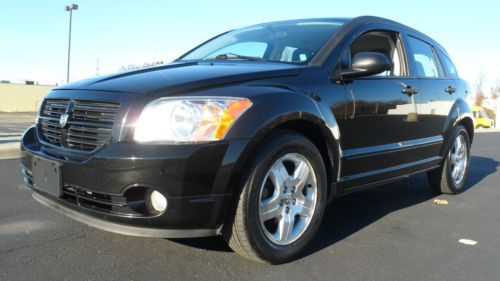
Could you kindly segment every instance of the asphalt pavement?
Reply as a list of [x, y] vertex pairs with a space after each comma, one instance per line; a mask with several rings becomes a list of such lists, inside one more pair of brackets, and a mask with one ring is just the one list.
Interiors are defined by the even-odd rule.
[[477, 134], [473, 146], [471, 171], [466, 191], [458, 196], [436, 195], [431, 190], [424, 175], [339, 198], [327, 208], [325, 220], [316, 239], [302, 258], [288, 264], [277, 266], [263, 265], [243, 259], [229, 249], [220, 237], [200, 239], [175, 240], [129, 237], [97, 230], [71, 220], [35, 202], [29, 190], [22, 185], [18, 160], [0, 160], [0, 280], [243, 280], [454, 280], [500, 280], [500, 175], [498, 171], [500, 158], [500, 133]]
[[30, 126], [35, 123], [36, 113], [30, 113], [32, 112], [24, 113], [10, 113], [0, 112], [0, 159], [14, 159], [19, 157], [19, 141], [24, 130]]

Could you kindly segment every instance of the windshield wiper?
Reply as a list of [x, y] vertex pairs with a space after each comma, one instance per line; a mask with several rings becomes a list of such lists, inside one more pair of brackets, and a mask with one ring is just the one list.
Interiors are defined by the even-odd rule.
[[259, 57], [249, 56], [241, 55], [233, 53], [223, 53], [225, 54], [220, 54], [215, 57], [216, 60], [223, 60], [240, 59], [252, 61], [264, 61], [264, 59]]

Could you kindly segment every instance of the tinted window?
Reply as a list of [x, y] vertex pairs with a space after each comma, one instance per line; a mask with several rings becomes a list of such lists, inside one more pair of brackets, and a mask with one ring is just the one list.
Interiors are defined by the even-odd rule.
[[449, 57], [445, 54], [441, 52], [440, 53], [440, 57], [444, 65], [445, 70], [446, 74], [446, 77], [453, 78], [458, 78], [458, 74], [456, 69], [453, 63]]
[[241, 42], [243, 43], [238, 43], [230, 45], [211, 54], [206, 57], [206, 59], [215, 59], [217, 55], [224, 54], [243, 54], [243, 53], [247, 56], [263, 58], [265, 52], [267, 48], [267, 43], [261, 42]]
[[[309, 62], [314, 56], [343, 24], [343, 20], [302, 20], [298, 21], [291, 21], [263, 24], [235, 30], [227, 33], [207, 42], [184, 56], [180, 60], [210, 60], [222, 58], [229, 59], [237, 59], [237, 55], [252, 57], [258, 57], [266, 61], [287, 62], [303, 64]], [[233, 56], [218, 56], [233, 52]]]
[[393, 65], [392, 69], [390, 71], [386, 71], [375, 76], [403, 76], [403, 66], [404, 62], [402, 58], [401, 50], [398, 46], [399, 42], [399, 38], [398, 33], [386, 31], [372, 31], [374, 32], [369, 32], [362, 35], [355, 40], [350, 47], [350, 56], [351, 54], [350, 62], [357, 53], [364, 52], [377, 52], [385, 55], [392, 61]]
[[287, 62], [304, 62], [308, 60], [313, 54], [295, 47], [287, 46], [283, 50], [280, 61]]
[[437, 65], [435, 55], [432, 46], [418, 39], [409, 36], [409, 43], [413, 52], [413, 56], [415, 63], [415, 67], [416, 73], [418, 77], [429, 77], [433, 78], [438, 77], [440, 72]]

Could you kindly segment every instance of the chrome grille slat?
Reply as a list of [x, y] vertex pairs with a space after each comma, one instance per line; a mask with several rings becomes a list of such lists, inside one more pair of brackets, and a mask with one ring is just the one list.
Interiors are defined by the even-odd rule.
[[68, 138], [68, 141], [69, 145], [76, 145], [74, 146], [82, 145], [93, 146], [97, 146], [103, 143], [98, 141], [85, 140], [72, 138]]
[[56, 140], [59, 142], [60, 142], [61, 136], [56, 134], [50, 133], [46, 133], [45, 135], [46, 137], [51, 139]]
[[112, 130], [111, 128], [107, 128], [91, 127], [82, 126], [76, 125], [74, 125], [70, 127], [70, 131], [81, 131], [85, 132], [98, 134], [100, 133], [109, 134]]
[[41, 119], [40, 126], [42, 133], [47, 140], [51, 143], [53, 144], [60, 145], [61, 143], [61, 130], [60, 126], [58, 129], [58, 123], [51, 120]]
[[67, 106], [69, 101], [67, 100], [46, 100], [44, 103], [43, 109], [43, 113], [44, 115], [58, 118], [65, 110]]
[[74, 114], [73, 117], [76, 120], [90, 121], [103, 122], [114, 122], [118, 111], [119, 105], [115, 104], [110, 104], [98, 102], [75, 101], [73, 109]]
[[102, 107], [98, 107], [84, 106], [75, 105], [74, 108], [75, 111], [92, 112], [112, 113], [116, 113], [116, 109], [111, 109]]
[[[110, 102], [73, 100], [61, 99], [45, 99], [40, 115], [39, 128], [45, 141], [53, 145], [71, 149], [78, 151], [92, 151], [96, 150], [108, 142], [111, 137], [112, 129], [114, 122], [118, 116], [119, 104]], [[67, 125], [61, 128], [59, 121], [63, 113], [68, 114]]]
[[69, 143], [68, 146], [70, 148], [76, 150], [82, 150], [91, 151], [96, 149], [96, 146], [94, 145], [88, 145], [80, 143], [81, 144], [73, 144]]
[[112, 129], [112, 124], [108, 123], [100, 123], [89, 121], [74, 121], [72, 120], [67, 122], [70, 123], [74, 125], [75, 126], [82, 126], [90, 128], [97, 128], [108, 129]]
[[59, 130], [51, 129], [51, 128], [46, 126], [46, 127], [43, 128], [44, 131], [49, 134], [55, 134], [55, 135], [60, 137], [61, 133], [61, 131]]
[[96, 107], [113, 108], [117, 109], [119, 108], [119, 104], [115, 103], [102, 102], [96, 101], [91, 101], [75, 100], [75, 106], [87, 106]]
[[77, 120], [92, 121], [108, 122], [112, 122], [116, 119], [116, 114], [113, 114], [103, 113], [100, 115], [93, 115], [88, 112], [80, 113], [79, 114], [79, 111], [73, 114], [73, 118]]
[[88, 135], [77, 133], [69, 133], [67, 134], [69, 138], [84, 138], [82, 139], [88, 138], [92, 138], [106, 141], [108, 138], [108, 136], [104, 135], [103, 136], [99, 136], [89, 137]]

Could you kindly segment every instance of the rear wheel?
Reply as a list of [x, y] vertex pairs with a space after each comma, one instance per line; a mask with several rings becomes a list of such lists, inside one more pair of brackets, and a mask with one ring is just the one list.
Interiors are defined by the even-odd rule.
[[456, 194], [462, 192], [464, 188], [468, 173], [470, 164], [470, 139], [467, 131], [463, 126], [459, 125], [454, 130], [451, 136], [447, 151], [445, 157], [446, 157], [439, 169], [429, 172], [428, 175], [429, 183], [436, 192], [448, 194]]
[[224, 237], [234, 251], [247, 258], [260, 262], [277, 264], [286, 262], [296, 258], [312, 239], [318, 228], [322, 219], [326, 200], [326, 174], [323, 162], [320, 154], [316, 147], [307, 138], [294, 133], [283, 133], [269, 140], [259, 152], [249, 168], [249, 174], [234, 208], [233, 212], [223, 230]]

